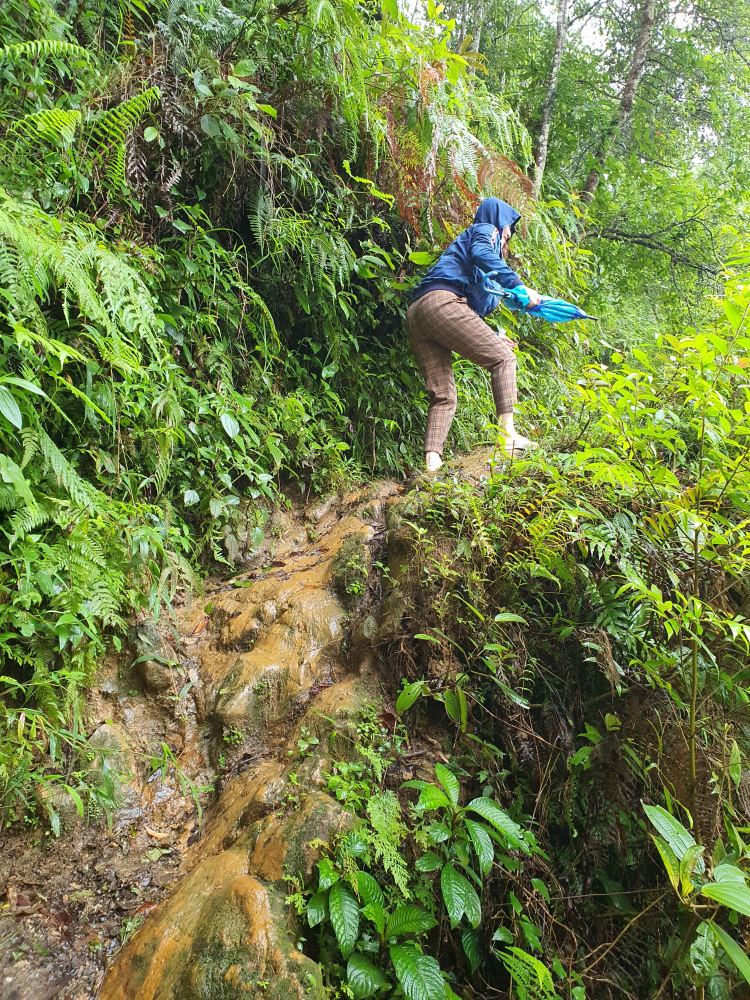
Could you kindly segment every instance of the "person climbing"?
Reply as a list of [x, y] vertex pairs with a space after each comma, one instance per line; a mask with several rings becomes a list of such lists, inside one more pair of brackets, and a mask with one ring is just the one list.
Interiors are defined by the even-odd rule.
[[[504, 447], [510, 453], [521, 451], [533, 445], [528, 439], [517, 433], [514, 427], [513, 408], [517, 397], [515, 343], [503, 333], [499, 335], [482, 319], [499, 306], [500, 296], [484, 289], [483, 282], [486, 272], [497, 272], [493, 279], [507, 289], [523, 286], [523, 282], [504, 260], [508, 244], [521, 217], [519, 212], [503, 201], [493, 197], [483, 201], [476, 212], [474, 223], [456, 238], [426, 274], [415, 290], [406, 317], [406, 332], [428, 392], [429, 404], [424, 451], [427, 471], [436, 472], [442, 464], [442, 453], [457, 406], [457, 399], [451, 353], [457, 353], [488, 370]], [[542, 298], [535, 290], [524, 286], [531, 306], [538, 305]]]

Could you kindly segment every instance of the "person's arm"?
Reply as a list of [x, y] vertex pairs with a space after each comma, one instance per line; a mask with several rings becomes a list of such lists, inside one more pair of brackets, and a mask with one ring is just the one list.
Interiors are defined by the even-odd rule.
[[[493, 271], [497, 272], [493, 279], [504, 288], [511, 289], [522, 285], [526, 287], [531, 305], [537, 305], [541, 300], [539, 293], [525, 285], [519, 277], [507, 264], [499, 251], [500, 247], [501, 235], [498, 230], [489, 225], [476, 225], [472, 237], [470, 251], [472, 263], [486, 273]], [[495, 243], [491, 240], [495, 233]]]
[[[488, 224], [475, 226], [470, 247], [472, 263], [486, 273], [494, 271], [498, 273], [492, 278], [504, 288], [511, 289], [523, 283], [517, 274], [506, 263], [500, 252], [501, 233], [493, 227]], [[495, 243], [492, 242], [493, 232], [495, 236]]]

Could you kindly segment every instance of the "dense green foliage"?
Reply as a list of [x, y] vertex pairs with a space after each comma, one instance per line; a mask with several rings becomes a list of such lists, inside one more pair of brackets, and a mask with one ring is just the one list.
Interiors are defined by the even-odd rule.
[[[426, 398], [401, 331], [408, 294], [422, 267], [467, 223], [483, 194], [504, 196], [524, 213], [512, 263], [541, 291], [570, 297], [601, 318], [601, 327], [549, 328], [507, 315], [501, 320], [521, 342], [521, 423], [546, 446], [534, 460], [503, 468], [480, 489], [448, 478], [417, 494], [405, 516], [418, 571], [410, 581], [401, 712], [444, 711], [457, 727], [452, 769], [477, 799], [498, 800], [540, 850], [489, 862], [481, 823], [430, 785], [451, 837], [428, 844], [426, 809], [415, 804], [402, 838], [374, 840], [368, 859], [396, 894], [409, 889], [401, 840], [431, 853], [459, 893], [419, 897], [440, 922], [448, 914], [456, 947], [442, 970], [484, 989], [478, 957], [507, 943], [501, 962], [519, 996], [584, 995], [728, 995], [743, 970], [720, 898], [703, 886], [747, 864], [742, 834], [747, 721], [748, 346], [748, 8], [740, 2], [568, 4], [559, 76], [550, 90], [555, 31], [546, 5], [503, 0], [415, 8], [350, 0], [209, 1], [10, 0], [0, 7], [0, 656], [0, 813], [3, 823], [34, 817], [34, 788], [87, 781], [74, 770], [85, 747], [79, 705], [97, 664], [136, 610], [158, 615], [180, 587], [227, 558], [224, 537], [249, 501], [259, 534], [282, 481], [308, 494], [374, 475], [402, 475], [420, 465]], [[448, 445], [458, 451], [492, 439], [491, 398], [484, 373], [458, 360], [459, 413]], [[640, 799], [659, 801], [710, 850], [710, 866], [686, 841], [684, 856], [660, 833], [675, 902], [648, 897], [661, 876]], [[419, 960], [434, 981], [432, 959], [396, 936], [378, 972], [405, 985]], [[340, 761], [330, 787], [362, 813], [368, 782], [359, 765]], [[551, 108], [549, 150], [538, 199], [529, 182], [545, 107]], [[92, 793], [112, 806], [112, 784], [100, 781]], [[336, 861], [358, 895], [346, 851]], [[716, 902], [715, 914], [696, 910], [698, 893]], [[714, 849], [725, 818], [729, 846]]]
[[[706, 329], [679, 337], [664, 334], [649, 352], [638, 348], [589, 369], [569, 399], [567, 421], [556, 431], [549, 427], [550, 454], [499, 468], [483, 487], [451, 479], [433, 484], [403, 503], [395, 529], [409, 539], [412, 554], [404, 575], [394, 577], [409, 599], [394, 652], [408, 677], [396, 708], [407, 714], [437, 699], [462, 733], [450, 766], [461, 777], [476, 776], [477, 739], [490, 757], [482, 776], [518, 817], [532, 817], [544, 859], [535, 864], [553, 898], [541, 900], [531, 879], [535, 865], [516, 860], [489, 887], [491, 903], [526, 945], [579, 974], [589, 990], [610, 980], [637, 996], [684, 995], [696, 984], [700, 995], [731, 997], [750, 976], [750, 967], [730, 928], [750, 907], [745, 871], [747, 798], [749, 624], [747, 610], [750, 380], [744, 359], [747, 348], [748, 276], [745, 258], [727, 285], [727, 297]], [[674, 888], [660, 892], [646, 815], [659, 831], [655, 842]]]

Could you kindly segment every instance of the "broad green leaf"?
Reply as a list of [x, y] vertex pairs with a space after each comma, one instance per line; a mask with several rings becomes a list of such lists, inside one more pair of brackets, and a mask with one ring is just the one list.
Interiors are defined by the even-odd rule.
[[18, 494], [26, 503], [30, 508], [36, 508], [37, 504], [30, 487], [19, 466], [7, 455], [0, 454], [0, 477], [4, 482], [12, 484]]
[[386, 919], [386, 914], [383, 906], [377, 903], [369, 903], [363, 908], [361, 912], [364, 917], [374, 923], [380, 936], [383, 937], [385, 933]]
[[586, 770], [591, 766], [589, 758], [594, 748], [590, 746], [584, 746], [578, 750], [568, 762], [568, 765], [571, 769], [579, 764], [583, 764], [583, 769]]
[[316, 926], [323, 921], [327, 914], [328, 910], [327, 902], [328, 900], [328, 890], [319, 890], [309, 900], [307, 906], [307, 919], [310, 927]]
[[447, 713], [452, 721], [458, 724], [461, 722], [461, 705], [458, 690], [447, 689], [443, 694], [443, 699]]
[[6, 384], [13, 384], [27, 391], [47, 399], [50, 399], [45, 392], [37, 385], [25, 379], [12, 376], [4, 376], [1, 381]]
[[388, 920], [385, 934], [386, 940], [407, 933], [416, 933], [428, 930], [436, 925], [435, 919], [424, 909], [414, 904], [403, 904], [398, 906]]
[[453, 927], [458, 925], [464, 913], [473, 927], [477, 927], [481, 921], [481, 905], [476, 892], [467, 879], [452, 865], [452, 864], [448, 863], [443, 867], [441, 874], [441, 888], [448, 913]]
[[11, 424], [20, 429], [23, 423], [21, 411], [15, 399], [8, 389], [0, 384], [0, 412]]
[[698, 929], [690, 948], [690, 962], [695, 973], [704, 980], [710, 980], [717, 970], [715, 942], [708, 926], [704, 923]]
[[708, 898], [727, 906], [733, 910], [746, 916], [750, 916], [750, 890], [746, 885], [733, 882], [724, 882], [705, 885], [700, 892]]
[[347, 966], [347, 979], [352, 992], [353, 1000], [362, 1000], [373, 995], [377, 990], [389, 985], [389, 981], [384, 972], [361, 954], [355, 952], [349, 959]]
[[154, 141], [159, 135], [158, 129], [152, 126], [148, 126], [144, 131], [143, 136], [145, 141], [149, 143]]
[[[687, 849], [695, 844], [695, 839], [677, 819], [660, 806], [652, 806], [643, 804], [643, 808], [647, 816], [662, 837], [667, 841], [679, 860], [681, 860]], [[705, 869], [705, 865], [702, 859], [699, 859], [696, 865], [696, 870], [702, 873]]]
[[399, 715], [408, 710], [421, 695], [424, 684], [422, 680], [405, 685], [396, 702], [396, 711]]
[[429, 872], [434, 871], [441, 867], [443, 860], [436, 854], [434, 852], [428, 851], [417, 860], [415, 866], [417, 870], [424, 872]]
[[427, 785], [421, 792], [416, 808], [421, 811], [426, 811], [438, 808], [450, 808], [450, 803], [446, 795], [435, 785]]
[[465, 893], [465, 910], [467, 919], [473, 928], [477, 928], [481, 923], [482, 916], [481, 909], [481, 901], [476, 891], [467, 880], [467, 887]]
[[200, 121], [201, 128], [205, 134], [213, 138], [221, 136], [221, 129], [218, 123], [214, 117], [210, 115], [204, 115]]
[[329, 916], [343, 957], [347, 958], [351, 953], [358, 936], [359, 926], [359, 906], [355, 897], [352, 892], [338, 881], [331, 887], [329, 895]]
[[241, 59], [234, 67], [234, 75], [238, 77], [248, 76], [252, 76], [257, 69], [257, 65], [254, 61], [247, 59]]
[[64, 788], [72, 799], [76, 807], [78, 814], [82, 819], [84, 815], [84, 806], [80, 795], [76, 789], [67, 784], [64, 784]]
[[409, 260], [419, 266], [424, 266], [432, 264], [437, 258], [437, 254], [423, 251], [409, 253]]
[[435, 774], [438, 780], [448, 794], [453, 805], [457, 806], [460, 792], [460, 785], [456, 776], [441, 763], [435, 764]]
[[466, 907], [466, 890], [469, 882], [448, 862], [443, 868], [441, 874], [441, 886], [443, 897], [452, 927], [458, 926], [464, 914]]
[[384, 906], [384, 899], [382, 891], [378, 883], [369, 873], [358, 871], [357, 876], [359, 894], [363, 905], [374, 903], [382, 907]]
[[674, 852], [668, 843], [662, 838], [656, 835], [651, 836], [659, 852], [666, 870], [669, 880], [676, 892], [680, 892], [679, 883], [679, 862]]
[[511, 848], [522, 848], [526, 846], [522, 829], [498, 806], [491, 800], [485, 797], [480, 797], [471, 801], [466, 809], [477, 813], [494, 826], [506, 839]]
[[461, 933], [461, 938], [464, 952], [470, 965], [471, 971], [473, 974], [485, 959], [481, 945], [481, 932], [477, 929], [471, 929], [465, 930]]
[[684, 897], [688, 896], [694, 887], [691, 878], [692, 874], [695, 869], [698, 860], [706, 849], [703, 846], [695, 845], [692, 847], [688, 848], [680, 862], [679, 870], [682, 893]]
[[722, 928], [716, 924], [712, 920], [708, 920], [707, 923], [730, 959], [744, 978], [749, 985], [750, 983], [750, 960], [741, 946]]
[[713, 871], [714, 880], [718, 883], [734, 882], [745, 885], [745, 876], [741, 869], [732, 864], [727, 862], [716, 865]]
[[185, 491], [183, 499], [185, 505], [192, 505], [200, 502], [200, 495], [194, 490], [190, 489]]
[[742, 760], [738, 744], [733, 740], [729, 759], [728, 770], [730, 777], [736, 788], [739, 786], [742, 774]]
[[431, 843], [435, 845], [443, 843], [451, 838], [451, 832], [446, 824], [439, 822], [434, 822], [427, 827], [427, 832], [429, 835]]
[[383, 0], [382, 8], [384, 13], [387, 14], [390, 19], [397, 22], [399, 15], [398, 3], [397, 0]]
[[55, 810], [49, 803], [45, 803], [49, 816], [51, 826], [55, 837], [60, 837], [61, 827], [60, 818], [58, 814]]
[[537, 890], [548, 903], [550, 902], [550, 896], [549, 891], [546, 886], [541, 880], [536, 878], [532, 878], [531, 881], [532, 886]]
[[514, 939], [512, 932], [507, 928], [503, 926], [499, 926], [494, 933], [492, 940], [495, 941], [500, 941], [507, 944], [512, 944]]
[[726, 315], [733, 329], [737, 331], [740, 327], [745, 316], [745, 310], [741, 308], [728, 297], [724, 299], [724, 307]]
[[328, 889], [332, 885], [339, 880], [339, 874], [334, 869], [330, 858], [324, 858], [318, 863], [319, 875], [319, 890], [323, 890]]
[[494, 860], [494, 849], [490, 835], [484, 826], [470, 819], [466, 819], [465, 823], [478, 858], [480, 869], [483, 875], [489, 874]]
[[405, 995], [411, 1000], [445, 1000], [445, 983], [437, 961], [431, 957], [423, 955], [412, 945], [406, 944], [390, 947], [390, 954], [399, 982]]
[[222, 425], [228, 436], [232, 439], [236, 437], [240, 430], [240, 426], [237, 420], [230, 414], [225, 412], [221, 414], [220, 418]]

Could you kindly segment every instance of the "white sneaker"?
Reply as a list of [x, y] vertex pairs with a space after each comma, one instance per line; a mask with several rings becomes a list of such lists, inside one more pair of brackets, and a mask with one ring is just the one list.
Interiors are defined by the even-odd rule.
[[521, 435], [514, 435], [511, 439], [502, 434], [497, 446], [510, 455], [519, 455], [524, 452], [538, 447], [537, 443]]

